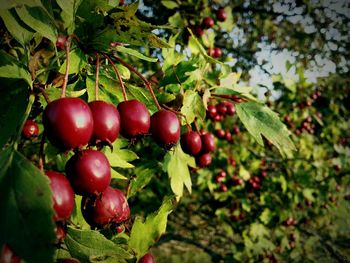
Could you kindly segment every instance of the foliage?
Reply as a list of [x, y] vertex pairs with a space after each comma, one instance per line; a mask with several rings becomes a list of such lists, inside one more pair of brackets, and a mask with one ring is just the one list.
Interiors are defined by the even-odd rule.
[[[349, 78], [343, 75], [347, 72], [348, 41], [342, 37], [348, 29], [349, 17], [336, 9], [329, 8], [320, 3], [281, 3], [272, 1], [239, 3], [228, 1], [144, 1], [125, 4], [121, 1], [88, 0], [52, 1], [0, 1], [1, 45], [0, 58], [1, 97], [0, 170], [1, 226], [0, 245], [7, 244], [26, 262], [56, 262], [73, 256], [83, 262], [136, 262], [151, 249], [159, 262], [171, 261], [256, 262], [349, 262], [349, 171], [350, 165]], [[199, 168], [197, 156], [187, 155], [179, 141], [170, 150], [158, 146], [150, 136], [128, 140], [120, 135], [114, 143], [96, 146], [109, 160], [112, 173], [112, 186], [121, 189], [126, 194], [131, 210], [131, 218], [117, 225], [108, 225], [102, 228], [90, 227], [84, 219], [81, 210], [84, 205], [80, 196], [75, 195], [75, 208], [70, 220], [54, 224], [52, 194], [44, 171], [51, 170], [62, 172], [73, 151], [62, 152], [46, 140], [42, 122], [43, 111], [50, 101], [60, 98], [65, 81], [68, 80], [66, 95], [90, 102], [96, 100], [95, 87], [100, 99], [117, 105], [126, 99], [136, 99], [145, 104], [151, 116], [161, 108], [177, 113], [183, 133], [192, 129], [201, 133], [224, 130], [229, 138], [216, 138], [211, 166]], [[293, 79], [269, 71], [267, 62], [258, 61], [257, 56], [263, 46], [293, 52], [296, 62], [289, 61], [285, 68], [296, 71], [297, 77]], [[312, 84], [303, 73], [312, 69], [320, 54], [335, 63], [335, 73]], [[273, 97], [269, 90], [261, 97], [263, 87], [251, 87], [247, 84], [253, 67], [258, 67], [273, 78]], [[219, 121], [211, 118], [208, 106], [229, 102], [234, 105], [236, 114], [227, 115]], [[213, 16], [220, 7], [224, 7], [227, 18], [199, 34], [198, 29], [204, 17]], [[20, 135], [26, 119], [33, 119], [39, 124], [40, 136], [29, 140]], [[63, 242], [54, 236], [60, 225], [67, 232]], [[224, 55], [215, 58], [209, 51], [215, 47], [220, 47]], [[58, 44], [62, 36], [68, 39], [63, 47]], [[311, 25], [296, 16], [301, 15], [312, 21]], [[322, 17], [332, 11], [338, 14], [338, 19], [332, 14]], [[332, 39], [328, 34], [337, 31]], [[224, 171], [225, 177], [217, 176]]]

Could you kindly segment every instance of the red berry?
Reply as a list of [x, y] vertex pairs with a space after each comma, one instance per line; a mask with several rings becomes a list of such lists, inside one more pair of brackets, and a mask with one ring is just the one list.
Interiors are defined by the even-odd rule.
[[118, 224], [126, 220], [130, 217], [130, 211], [128, 203], [126, 198], [123, 192], [118, 189], [114, 189], [108, 186], [104, 192], [100, 196], [94, 197], [88, 197], [84, 196], [82, 200], [81, 205], [82, 213], [84, 218], [91, 226], [96, 227], [102, 227], [108, 224], [113, 223]]
[[116, 107], [112, 104], [102, 101], [95, 101], [88, 103], [92, 113], [94, 125], [92, 139], [95, 142], [106, 142], [113, 143], [117, 138], [119, 134], [120, 128], [120, 116], [118, 111]]
[[49, 141], [56, 146], [63, 149], [68, 150], [81, 147], [87, 144], [91, 137], [93, 130], [93, 117], [89, 106], [82, 99], [76, 98], [62, 98], [51, 102], [45, 109], [43, 116], [43, 124]]
[[66, 40], [66, 36], [64, 36], [60, 35], [60, 37], [59, 35], [56, 41], [56, 47], [59, 49], [65, 49], [65, 45], [67, 38]]
[[227, 186], [225, 184], [221, 184], [220, 186], [220, 190], [223, 192], [227, 192], [228, 190]]
[[108, 160], [104, 154], [95, 150], [89, 149], [77, 153], [69, 159], [66, 165], [66, 173], [71, 183], [76, 194], [83, 195], [92, 195], [100, 193], [104, 191], [108, 186], [110, 182], [111, 178], [111, 170], [110, 165]]
[[240, 130], [238, 126], [235, 126], [233, 129], [233, 130], [236, 135], [240, 134]]
[[227, 107], [225, 103], [220, 103], [216, 105], [217, 112], [221, 115], [225, 115], [227, 111]]
[[202, 28], [200, 27], [202, 26], [196, 25], [194, 28], [194, 32], [195, 36], [199, 38], [200, 37], [204, 34], [204, 32]]
[[34, 137], [38, 136], [39, 132], [39, 128], [37, 123], [33, 120], [27, 120], [24, 125], [23, 128], [22, 133], [23, 137], [28, 139]]
[[220, 139], [224, 139], [226, 134], [226, 132], [222, 129], [219, 129], [215, 130], [215, 135]]
[[217, 111], [216, 106], [212, 105], [208, 105], [207, 112], [207, 116], [212, 119], [216, 119], [214, 118], [218, 115]]
[[63, 174], [53, 171], [46, 171], [46, 175], [50, 181], [50, 186], [52, 191], [52, 195], [54, 204], [53, 207], [55, 212], [54, 221], [68, 220], [71, 215], [74, 208], [75, 201], [74, 200], [74, 193], [72, 188], [67, 178]]
[[13, 251], [9, 246], [10, 245], [4, 244], [1, 250], [0, 263], [20, 263], [21, 261], [20, 257], [16, 255]]
[[201, 153], [207, 153], [212, 152], [216, 149], [214, 137], [212, 133], [207, 133], [202, 135], [201, 136], [202, 146]]
[[224, 8], [219, 8], [216, 12], [216, 16], [218, 21], [224, 22], [227, 18], [226, 12], [225, 12]]
[[160, 110], [152, 115], [151, 120], [151, 132], [153, 137], [158, 144], [164, 148], [169, 149], [177, 143], [180, 137], [180, 123], [175, 113], [165, 110]]
[[237, 164], [235, 159], [232, 157], [230, 157], [229, 160], [229, 164], [230, 164], [234, 167], [236, 167]]
[[155, 257], [150, 253], [145, 254], [140, 260], [139, 263], [156, 263]]
[[149, 132], [150, 124], [150, 115], [145, 105], [141, 102], [137, 100], [130, 100], [119, 103], [117, 107], [120, 115], [120, 119], [121, 127], [120, 133], [126, 138], [134, 138], [138, 136], [147, 134]]
[[210, 153], [205, 153], [203, 154], [202, 154], [196, 157], [196, 161], [197, 165], [201, 167], [205, 167], [210, 165], [212, 161], [212, 158]]
[[220, 48], [216, 47], [212, 48], [211, 47], [208, 51], [208, 55], [214, 58], [218, 58], [222, 56], [222, 52]]
[[209, 17], [205, 17], [202, 22], [202, 27], [207, 29], [213, 27], [214, 25], [214, 21], [211, 17], [207, 16]]
[[267, 171], [263, 171], [262, 170], [261, 175], [263, 178], [267, 177], [268, 174]]
[[228, 129], [225, 133], [225, 139], [230, 142], [232, 141], [232, 135]]
[[181, 144], [181, 146], [184, 152], [191, 155], [195, 155], [199, 153], [201, 149], [202, 145], [201, 139], [200, 135], [196, 132], [192, 131], [188, 131], [187, 133], [182, 134], [180, 142]]
[[214, 119], [215, 122], [219, 122], [223, 120], [224, 118], [224, 116], [222, 115], [216, 115]]
[[236, 110], [234, 104], [229, 102], [226, 102], [227, 113], [226, 114], [231, 116], [235, 114]]

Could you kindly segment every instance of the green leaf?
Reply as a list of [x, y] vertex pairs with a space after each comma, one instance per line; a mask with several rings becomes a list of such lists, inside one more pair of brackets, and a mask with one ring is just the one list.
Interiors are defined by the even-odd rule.
[[83, 262], [127, 262], [126, 260], [132, 258], [132, 255], [128, 252], [122, 247], [109, 240], [97, 231], [91, 230], [78, 230], [68, 226], [67, 235], [65, 239], [65, 243], [70, 253], [73, 257], [78, 259]]
[[178, 144], [173, 151], [167, 153], [164, 159], [163, 170], [167, 172], [170, 178], [171, 188], [175, 195], [179, 198], [183, 195], [183, 188], [185, 184], [187, 190], [191, 193], [192, 184], [189, 170], [188, 166], [195, 167], [195, 162], [194, 158], [189, 155], [185, 154], [182, 150], [180, 144]]
[[28, 70], [24, 69], [19, 63], [19, 62], [2, 50], [0, 52], [0, 77], [9, 78], [20, 79], [24, 79], [31, 87], [32, 83], [32, 79], [30, 74]]
[[[203, 103], [202, 99], [197, 92], [191, 90], [187, 90], [184, 95], [183, 104], [183, 105], [181, 109], [181, 113], [185, 115], [187, 118], [188, 123], [190, 124], [196, 119], [194, 118], [199, 118], [202, 120], [204, 120], [206, 114], [206, 110]], [[185, 124], [185, 120], [181, 120], [183, 121], [183, 125]]]
[[273, 215], [272, 214], [271, 210], [267, 208], [265, 208], [261, 214], [259, 218], [260, 218], [260, 219], [264, 224], [268, 224], [272, 218]]
[[186, 81], [189, 77], [189, 72], [193, 71], [197, 69], [197, 66], [195, 65], [198, 61], [198, 59], [193, 59], [189, 61], [184, 61], [175, 66], [173, 65], [168, 68], [165, 72], [165, 74], [164, 78], [160, 81], [159, 86], [160, 87], [165, 86], [169, 84], [180, 84]]
[[[83, 51], [77, 48], [77, 49], [72, 50], [69, 55], [70, 57], [69, 70], [69, 74], [76, 74], [80, 72], [87, 64], [87, 60]], [[61, 74], [65, 74], [66, 68], [66, 60], [61, 66], [59, 71]]]
[[130, 98], [128, 99], [132, 98], [136, 99], [144, 103], [151, 114], [155, 113], [158, 110], [152, 98], [151, 94], [147, 88], [145, 87], [137, 87], [130, 84], [129, 84], [125, 87], [127, 87], [127, 94], [130, 95]]
[[128, 178], [124, 176], [115, 170], [113, 169], [111, 169], [111, 177], [115, 179], [123, 180], [127, 180]]
[[119, 145], [118, 144], [119, 139], [113, 143], [113, 152], [109, 147], [105, 147], [103, 151], [106, 156], [108, 159], [111, 166], [111, 167], [128, 168], [132, 168], [135, 166], [129, 163], [129, 162], [139, 158], [138, 157], [133, 151], [125, 149], [120, 149]]
[[68, 33], [69, 35], [73, 33], [75, 29], [75, 21], [76, 13], [79, 7], [83, 0], [57, 0], [57, 4], [59, 5], [62, 10], [61, 16], [64, 23], [64, 28], [68, 28]]
[[[123, 96], [121, 90], [121, 88], [119, 82], [104, 75], [100, 75], [99, 82], [99, 97], [100, 99], [111, 103], [116, 105], [121, 101], [123, 101]], [[89, 75], [86, 79], [86, 83], [88, 94], [88, 100], [89, 102], [95, 100], [95, 78]]]
[[75, 195], [75, 206], [72, 214], [71, 217], [72, 222], [78, 226], [79, 226], [79, 228], [87, 230], [91, 229], [90, 225], [86, 222], [82, 214], [81, 210], [81, 206], [82, 196], [78, 195]]
[[34, 32], [21, 21], [16, 13], [12, 10], [1, 10], [0, 8], [0, 15], [3, 20], [6, 27], [13, 37], [23, 46], [24, 46], [29, 43], [29, 42], [33, 37], [34, 36]]
[[136, 175], [135, 177], [131, 179], [129, 191], [128, 190], [127, 197], [129, 198], [133, 196], [147, 185], [148, 185], [151, 180], [154, 176], [155, 174], [155, 170], [153, 166], [148, 163], [144, 165], [138, 165], [135, 170], [134, 173]]
[[23, 5], [26, 5], [32, 7], [38, 6], [42, 7], [42, 4], [40, 0], [0, 0], [0, 9], [11, 9], [11, 8]]
[[128, 240], [129, 247], [133, 249], [136, 254], [137, 259], [140, 259], [144, 254], [148, 252], [149, 248], [156, 243], [159, 238], [166, 230], [167, 218], [173, 209], [173, 205], [172, 198], [164, 198], [163, 203], [157, 212], [152, 214], [148, 215], [144, 223], [142, 221], [140, 218], [136, 218], [132, 227], [129, 242]]
[[281, 122], [276, 113], [271, 110], [267, 107], [263, 105], [253, 102], [248, 102], [246, 103], [240, 103], [236, 105], [237, 114], [244, 125], [252, 136], [256, 139], [259, 144], [263, 146], [263, 142], [262, 135], [266, 137], [269, 141], [275, 145], [283, 156], [292, 156], [292, 151], [296, 149], [290, 137], [290, 133], [284, 124]]
[[17, 133], [20, 128], [21, 122], [25, 113], [28, 102], [28, 90], [27, 85], [24, 81], [20, 80], [10, 79], [1, 79], [0, 96], [2, 98], [0, 101], [0, 125], [1, 129], [0, 136], [0, 150], [12, 135], [13, 136]]
[[167, 0], [162, 0], [161, 3], [163, 5], [167, 8], [169, 9], [173, 9], [178, 7], [178, 5], [175, 1]]
[[55, 238], [53, 216], [54, 215], [52, 197], [48, 178], [43, 174], [30, 162], [18, 152], [10, 148], [8, 148], [0, 153], [0, 207], [2, 215], [0, 218], [0, 244], [8, 243], [19, 256], [28, 263], [43, 262], [53, 262], [54, 247], [53, 245]]
[[30, 7], [26, 5], [21, 5], [15, 9], [20, 19], [29, 26], [29, 27], [38, 32], [43, 36], [49, 39], [54, 43], [56, 42], [58, 33], [54, 22], [50, 17], [45, 9], [42, 8], [38, 6], [32, 7]]
[[116, 47], [117, 51], [118, 51], [124, 54], [128, 54], [129, 55], [134, 56], [140, 59], [151, 62], [157, 62], [158, 60], [158, 58], [154, 58], [148, 57], [144, 55], [138, 51], [134, 49], [123, 47], [125, 46], [118, 46]]

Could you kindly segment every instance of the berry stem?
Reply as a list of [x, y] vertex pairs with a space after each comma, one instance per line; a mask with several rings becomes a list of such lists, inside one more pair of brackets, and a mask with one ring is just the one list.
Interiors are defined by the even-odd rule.
[[137, 75], [144, 83], [148, 89], [151, 94], [152, 98], [154, 101], [159, 111], [160, 109], [161, 111], [161, 107], [154, 93], [152, 88], [151, 88], [150, 84], [147, 79], [144, 78], [141, 73], [139, 73], [136, 69], [126, 62], [124, 61], [120, 58], [116, 56], [114, 56], [115, 59], [125, 66], [131, 71]]
[[44, 172], [44, 164], [45, 156], [44, 149], [44, 145], [46, 137], [45, 131], [44, 131], [41, 139], [39, 153], [39, 162], [38, 167], [40, 170], [40, 171]]
[[100, 59], [99, 55], [96, 51], [96, 67], [95, 84], [95, 100], [97, 101], [99, 99], [98, 97], [98, 93], [99, 87], [98, 89], [99, 79], [99, 73]]
[[66, 95], [66, 89], [68, 81], [69, 72], [70, 60], [69, 51], [70, 53], [70, 48], [72, 37], [73, 36], [69, 36], [66, 41], [65, 43], [66, 59], [66, 69], [65, 73], [64, 80], [62, 87], [61, 99], [62, 97], [63, 99]]
[[164, 104], [162, 104], [162, 107], [172, 112], [177, 115], [182, 116], [180, 117], [184, 118], [186, 127], [187, 127], [188, 131], [192, 131], [192, 127], [189, 124], [186, 116], [180, 112], [178, 112], [176, 111]]
[[247, 98], [243, 98], [236, 95], [225, 95], [215, 94], [211, 94], [211, 96], [225, 99], [231, 100], [237, 103], [245, 102], [249, 100]]
[[110, 57], [103, 53], [102, 53], [107, 59], [111, 64], [118, 77], [118, 79], [120, 83], [121, 86], [124, 99], [124, 101], [128, 101], [128, 100], [125, 88], [124, 83], [122, 79], [118, 69], [117, 68], [115, 64]]
[[196, 119], [195, 119], [193, 123], [194, 123], [195, 128], [198, 133], [200, 132], [199, 128], [197, 124]]

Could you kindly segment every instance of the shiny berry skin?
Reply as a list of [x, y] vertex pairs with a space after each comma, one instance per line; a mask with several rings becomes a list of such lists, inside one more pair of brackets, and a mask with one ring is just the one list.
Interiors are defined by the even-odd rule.
[[226, 134], [226, 132], [222, 129], [219, 129], [215, 130], [215, 135], [220, 139], [224, 139]]
[[211, 47], [208, 51], [208, 55], [214, 58], [220, 58], [222, 56], [222, 52], [220, 48], [216, 47], [212, 48]]
[[208, 105], [207, 112], [207, 116], [212, 119], [214, 119], [217, 115], [218, 114], [217, 111], [216, 106], [212, 105]]
[[199, 153], [201, 149], [202, 145], [201, 139], [200, 135], [196, 132], [192, 131], [189, 131], [181, 135], [181, 141], [180, 139], [181, 146], [184, 152], [191, 155], [195, 155]]
[[59, 221], [68, 220], [71, 215], [74, 208], [75, 201], [74, 200], [74, 193], [69, 181], [64, 175], [58, 172], [52, 171], [46, 171], [46, 175], [50, 181], [50, 185], [54, 204], [53, 207], [55, 211], [54, 221]]
[[124, 137], [128, 139], [147, 134], [150, 128], [150, 115], [146, 106], [141, 102], [137, 100], [128, 100], [130, 101], [125, 101], [118, 104], [117, 108], [119, 112], [120, 116], [121, 129], [120, 132]]
[[33, 120], [27, 120], [24, 125], [23, 128], [22, 132], [22, 136], [27, 139], [29, 139], [33, 137], [37, 137], [39, 133], [39, 128], [37, 123]]
[[221, 184], [220, 186], [220, 190], [223, 192], [227, 192], [228, 190], [227, 186], [225, 184]]
[[81, 203], [81, 207], [83, 216], [87, 223], [94, 227], [102, 227], [108, 224], [113, 223], [118, 224], [126, 220], [130, 217], [130, 211], [128, 203], [126, 198], [123, 192], [118, 189], [113, 189], [112, 187], [108, 186], [105, 190], [100, 196], [94, 197], [88, 197], [84, 196]]
[[57, 147], [65, 150], [69, 150], [82, 147], [88, 143], [92, 135], [93, 129], [93, 117], [90, 109], [87, 103], [85, 103], [82, 99], [76, 98], [60, 98], [48, 104], [43, 113], [43, 123], [47, 137], [51, 143]]
[[56, 43], [56, 47], [59, 49], [65, 49], [65, 45], [66, 41], [67, 40], [65, 36], [59, 35], [61, 36], [58, 36]]
[[150, 129], [153, 137], [158, 144], [164, 148], [169, 149], [177, 143], [180, 137], [180, 123], [175, 113], [165, 110], [160, 110], [152, 115], [151, 120], [151, 127]]
[[200, 155], [196, 157], [196, 162], [198, 166], [202, 167], [206, 167], [210, 165], [212, 161], [212, 158], [210, 153], [203, 153], [205, 154], [200, 154]]
[[139, 263], [156, 263], [155, 257], [150, 253], [145, 254], [140, 260]]
[[215, 149], [216, 148], [213, 134], [211, 133], [208, 133], [201, 135], [202, 146], [201, 153], [206, 153], [213, 152]]
[[92, 138], [93, 142], [106, 142], [113, 143], [117, 138], [119, 134], [120, 128], [120, 116], [118, 111], [116, 107], [112, 104], [102, 101], [94, 101], [89, 103], [89, 106], [91, 110], [93, 118], [94, 126]]
[[202, 26], [196, 25], [194, 28], [194, 32], [195, 36], [199, 38], [200, 37], [204, 34], [204, 32], [202, 28], [200, 27]]
[[232, 140], [232, 136], [231, 132], [227, 130], [225, 133], [225, 139], [229, 142], [233, 141]]
[[227, 16], [225, 11], [224, 8], [219, 8], [216, 12], [216, 16], [218, 21], [223, 22], [227, 19]]
[[240, 134], [240, 128], [237, 126], [236, 125], [233, 129], [233, 130], [236, 135]]
[[221, 115], [225, 115], [227, 111], [227, 107], [225, 103], [220, 103], [216, 105], [217, 112]]
[[226, 108], [227, 110], [226, 114], [230, 116], [233, 116], [235, 114], [236, 110], [234, 104], [229, 102], [224, 103], [226, 104]]
[[105, 155], [101, 152], [92, 149], [88, 149], [77, 153], [69, 159], [66, 165], [66, 173], [69, 180], [70, 181], [75, 193], [79, 195], [94, 195], [103, 192], [108, 186], [111, 180], [111, 168], [108, 160]]
[[20, 257], [16, 255], [10, 247], [6, 244], [5, 244], [2, 246], [0, 258], [0, 263], [20, 263], [21, 261]]
[[223, 120], [224, 118], [224, 116], [223, 115], [219, 115], [219, 114], [215, 116], [214, 120], [215, 122], [219, 122]]
[[202, 27], [207, 29], [213, 27], [214, 25], [214, 21], [211, 17], [207, 16], [209, 17], [205, 17], [202, 22]]

